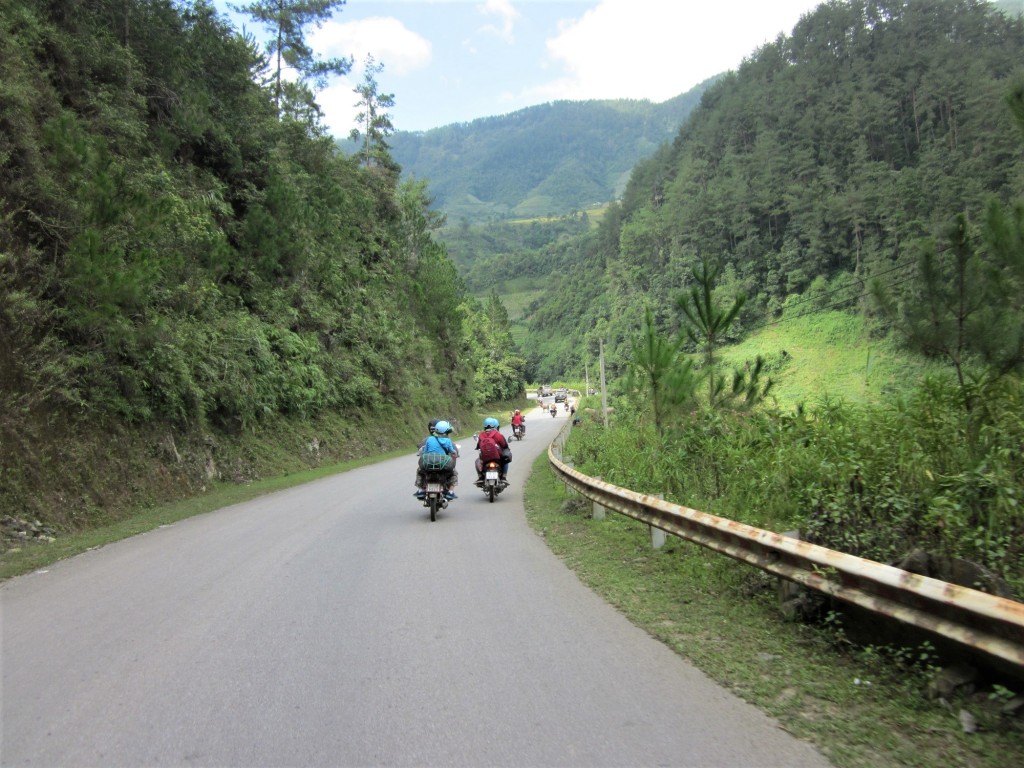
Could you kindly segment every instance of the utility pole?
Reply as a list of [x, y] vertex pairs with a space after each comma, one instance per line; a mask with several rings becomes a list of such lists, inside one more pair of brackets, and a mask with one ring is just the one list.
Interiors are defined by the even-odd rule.
[[588, 363], [585, 362], [585, 396], [590, 396], [589, 375], [589, 370]]
[[601, 397], [601, 404], [603, 416], [603, 423], [605, 428], [608, 429], [608, 414], [605, 369], [605, 364], [603, 346], [603, 339], [599, 340], [600, 360], [600, 375]]

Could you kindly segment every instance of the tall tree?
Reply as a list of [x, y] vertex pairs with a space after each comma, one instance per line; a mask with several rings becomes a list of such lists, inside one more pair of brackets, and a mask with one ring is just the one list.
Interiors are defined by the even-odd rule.
[[633, 348], [629, 371], [631, 378], [630, 389], [643, 390], [647, 395], [652, 411], [655, 429], [659, 437], [663, 435], [669, 414], [677, 407], [693, 401], [700, 380], [694, 371], [692, 361], [681, 357], [682, 343], [663, 336], [656, 328], [652, 311], [648, 306], [640, 338]]
[[715, 353], [745, 303], [745, 297], [742, 293], [735, 297], [732, 305], [728, 310], [721, 306], [714, 297], [714, 289], [721, 271], [721, 263], [713, 264], [705, 257], [693, 270], [693, 277], [696, 283], [689, 292], [678, 298], [677, 305], [686, 319], [685, 334], [699, 348], [703, 346], [704, 366], [709, 382], [709, 402], [714, 403], [722, 385], [714, 373]]
[[981, 321], [988, 301], [983, 265], [974, 248], [965, 215], [960, 214], [946, 230], [946, 247], [938, 249], [933, 242], [925, 242], [918, 265], [918, 280], [915, 293], [900, 307], [893, 300], [885, 285], [878, 281], [871, 283], [874, 297], [884, 312], [896, 321], [897, 327], [910, 346], [926, 355], [946, 359], [954, 367], [966, 410], [971, 410], [973, 399], [968, 386], [968, 366], [972, 350], [978, 346], [971, 341], [993, 330]]
[[272, 30], [272, 36], [266, 45], [267, 52], [273, 62], [271, 76], [274, 94], [274, 103], [280, 115], [286, 92], [286, 81], [284, 70], [288, 68], [295, 70], [299, 83], [306, 84], [312, 82], [317, 89], [323, 88], [329, 75], [345, 75], [351, 70], [352, 58], [319, 59], [306, 42], [305, 35], [308, 27], [318, 28], [331, 17], [334, 11], [345, 5], [345, 0], [255, 0], [245, 5], [232, 5], [233, 10], [246, 14]]
[[362, 132], [357, 128], [352, 129], [350, 137], [353, 142], [359, 142], [362, 138], [361, 161], [367, 167], [374, 165], [393, 170], [398, 170], [390, 155], [390, 146], [385, 139], [394, 132], [393, 125], [386, 110], [395, 106], [394, 95], [380, 93], [376, 79], [376, 75], [383, 71], [384, 63], [377, 63], [372, 55], [368, 55], [365, 62], [363, 82], [353, 90], [361, 97], [355, 105], [360, 110], [355, 119], [363, 127]]

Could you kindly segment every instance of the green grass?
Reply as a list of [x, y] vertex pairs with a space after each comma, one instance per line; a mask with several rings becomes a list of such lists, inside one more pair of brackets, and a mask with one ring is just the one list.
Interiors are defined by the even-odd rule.
[[791, 408], [800, 403], [827, 397], [857, 403], [875, 402], [882, 396], [905, 391], [921, 382], [926, 375], [948, 375], [949, 369], [940, 364], [917, 359], [897, 348], [890, 339], [868, 339], [861, 317], [833, 311], [789, 319], [758, 329], [738, 344], [722, 348], [719, 360], [730, 367], [741, 366], [761, 355], [767, 363], [767, 373], [775, 382], [773, 394], [780, 407]]
[[[736, 694], [779, 720], [784, 729], [816, 745], [838, 768], [861, 768], [894, 765], [928, 768], [941, 765], [993, 768], [1024, 764], [1024, 727], [1021, 720], [1003, 716], [983, 694], [958, 698], [947, 705], [925, 698], [925, 670], [901, 667], [877, 652], [851, 650], [836, 633], [784, 620], [777, 608], [773, 582], [758, 570], [672, 537], [661, 550], [652, 550], [647, 526], [615, 513], [601, 521], [590, 519], [590, 504], [578, 496], [572, 501], [541, 455], [524, 489], [528, 521], [550, 547], [582, 580], [636, 624]], [[965, 735], [957, 717], [962, 707], [976, 716], [982, 730]]]
[[532, 288], [525, 289], [527, 290], [509, 291], [501, 293], [501, 300], [507, 311], [511, 321], [514, 322], [523, 318], [528, 305], [537, 298], [544, 294], [544, 289]]

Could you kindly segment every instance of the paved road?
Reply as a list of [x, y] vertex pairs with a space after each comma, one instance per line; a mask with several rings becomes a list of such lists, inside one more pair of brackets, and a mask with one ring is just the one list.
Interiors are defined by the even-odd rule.
[[[566, 418], [529, 413], [527, 440], [513, 444], [512, 486], [492, 505], [466, 481], [458, 499], [434, 524], [411, 494], [415, 463], [412, 455], [335, 476], [192, 519], [100, 549], [0, 585], [2, 616], [2, 766], [828, 766], [827, 761], [637, 629], [580, 584], [525, 524], [521, 498], [521, 476]], [[471, 439], [463, 438], [463, 477], [471, 479]]]

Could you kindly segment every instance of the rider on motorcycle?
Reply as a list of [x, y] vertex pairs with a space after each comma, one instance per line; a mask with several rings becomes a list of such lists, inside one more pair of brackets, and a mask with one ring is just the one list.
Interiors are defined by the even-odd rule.
[[511, 423], [514, 432], [518, 426], [521, 435], [525, 436], [525, 418], [521, 413], [520, 409], [515, 409], [514, 413], [511, 419]]
[[475, 448], [479, 453], [476, 463], [476, 467], [478, 475], [478, 482], [482, 482], [484, 478], [483, 473], [483, 466], [486, 461], [496, 461], [500, 463], [500, 479], [505, 480], [507, 476], [507, 468], [511, 460], [511, 456], [507, 440], [501, 433], [499, 429], [499, 423], [496, 418], [491, 417], [484, 419], [484, 431], [477, 436], [477, 442]]
[[420, 499], [425, 498], [426, 475], [421, 463], [425, 454], [446, 454], [451, 460], [442, 472], [445, 476], [446, 482], [445, 498], [449, 500], [458, 498], [453, 490], [458, 480], [458, 474], [456, 468], [456, 461], [459, 456], [458, 447], [449, 437], [453, 430], [451, 424], [445, 420], [432, 419], [428, 424], [429, 435], [421, 441], [417, 454], [418, 458], [416, 482], [417, 490], [414, 495]]

